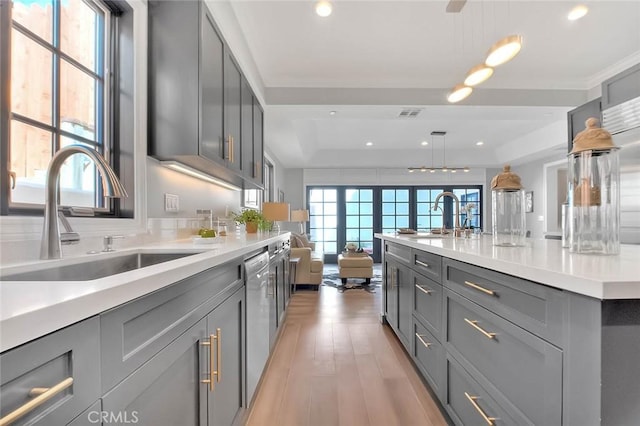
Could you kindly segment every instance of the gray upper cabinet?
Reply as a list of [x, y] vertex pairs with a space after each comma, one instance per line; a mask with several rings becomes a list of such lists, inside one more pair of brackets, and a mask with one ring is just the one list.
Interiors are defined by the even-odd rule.
[[64, 425], [70, 422], [92, 404], [100, 397], [99, 348], [99, 321], [97, 316], [86, 320], [4, 353], [0, 357], [0, 365], [2, 370], [0, 388], [0, 418], [3, 424], [28, 425]]
[[253, 113], [253, 93], [246, 79], [242, 77], [241, 86], [241, 159], [242, 161], [241, 166], [242, 172], [246, 179], [253, 181], [255, 172], [254, 163], [253, 145], [254, 137], [254, 133], [253, 128], [254, 124]]
[[232, 169], [239, 171], [241, 167], [241, 107], [242, 103], [241, 98], [242, 74], [229, 49], [225, 45], [224, 66], [224, 112], [225, 134], [225, 148], [224, 153], [227, 166]]
[[256, 98], [254, 96], [253, 103], [253, 121], [254, 119], [253, 132], [254, 137], [253, 144], [253, 169], [254, 167], [253, 179], [256, 184], [261, 187], [264, 185], [264, 176], [263, 169], [264, 165], [263, 161], [264, 155], [264, 114], [262, 108]]
[[602, 109], [604, 110], [623, 103], [637, 97], [640, 97], [640, 63], [606, 80], [602, 84]]

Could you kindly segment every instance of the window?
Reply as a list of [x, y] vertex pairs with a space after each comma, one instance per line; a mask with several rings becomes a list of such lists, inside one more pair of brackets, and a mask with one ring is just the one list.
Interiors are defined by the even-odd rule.
[[353, 242], [366, 251], [372, 254], [374, 247], [374, 236], [373, 189], [345, 188], [345, 210], [346, 242]]
[[337, 189], [333, 188], [329, 189], [316, 188], [309, 190], [310, 231], [310, 239], [316, 242], [316, 248], [320, 251], [329, 255], [338, 253], [337, 248]]
[[[481, 227], [481, 213], [480, 188], [454, 188], [452, 192], [460, 199], [460, 225], [468, 227], [479, 228]], [[471, 208], [469, 217], [468, 218], [464, 208], [466, 205], [473, 203], [476, 207]]]
[[438, 210], [434, 211], [433, 209], [436, 196], [444, 191], [441, 187], [437, 189], [416, 189], [416, 217], [417, 221], [416, 230], [420, 232], [427, 232], [434, 228], [442, 228], [443, 224], [443, 209], [438, 205]]
[[[133, 125], [130, 118], [132, 107], [127, 100], [119, 101], [119, 94], [133, 86], [131, 53], [126, 49], [128, 61], [121, 67], [122, 56], [119, 48], [127, 37], [120, 36], [132, 28], [132, 12], [122, 19], [129, 11], [116, 9], [113, 2], [101, 2], [97, 0], [12, 0], [12, 7], [2, 12], [0, 38], [10, 38], [10, 47], [1, 51], [2, 92], [10, 89], [11, 97], [2, 114], [1, 128], [8, 124], [8, 132], [2, 129], [2, 153], [8, 153], [9, 169], [1, 170], [12, 179], [2, 179], [2, 213], [43, 208], [46, 171], [51, 158], [60, 148], [73, 144], [80, 144], [94, 149], [106, 158], [116, 171], [133, 168], [131, 159], [120, 161], [121, 152], [133, 151]], [[119, 202], [104, 200], [96, 166], [85, 156], [76, 154], [70, 157], [62, 167], [59, 181], [61, 205], [88, 207], [104, 214], [122, 215]], [[134, 183], [122, 181], [132, 199]], [[131, 198], [131, 211], [121, 216], [130, 216], [134, 213]], [[111, 87], [110, 81], [118, 81], [118, 87]], [[128, 115], [122, 124], [120, 118]]]
[[382, 189], [382, 233], [389, 233], [394, 232], [399, 228], [410, 228], [409, 211], [409, 191], [408, 187], [403, 189]]

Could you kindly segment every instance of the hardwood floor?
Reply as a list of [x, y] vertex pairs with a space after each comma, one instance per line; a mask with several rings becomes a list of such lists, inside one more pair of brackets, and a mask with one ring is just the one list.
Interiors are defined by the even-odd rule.
[[292, 296], [286, 320], [247, 422], [251, 426], [335, 426], [447, 425], [445, 420], [414, 370], [410, 360], [389, 328], [380, 323], [381, 288], [377, 288], [375, 293], [368, 293], [362, 290], [349, 290], [341, 294], [334, 288], [321, 286], [319, 291], [299, 291]]

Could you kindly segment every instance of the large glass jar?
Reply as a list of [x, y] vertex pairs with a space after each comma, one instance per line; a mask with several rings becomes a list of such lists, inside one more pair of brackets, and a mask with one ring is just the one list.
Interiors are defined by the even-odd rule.
[[525, 245], [526, 226], [525, 209], [525, 192], [521, 184], [519, 176], [510, 171], [510, 166], [506, 165], [501, 173], [496, 176], [492, 179], [492, 221], [493, 245], [498, 246], [509, 246], [513, 247]]
[[620, 249], [619, 232], [620, 223], [619, 184], [620, 180], [619, 169], [619, 157], [617, 149], [613, 144], [610, 134], [605, 130], [598, 128], [596, 119], [588, 119], [587, 129], [576, 136], [573, 149], [569, 155], [569, 213], [571, 218], [569, 222], [570, 252], [612, 255], [618, 254]]

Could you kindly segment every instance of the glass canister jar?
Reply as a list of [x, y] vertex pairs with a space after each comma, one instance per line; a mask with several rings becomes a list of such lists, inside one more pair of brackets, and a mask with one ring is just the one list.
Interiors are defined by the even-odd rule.
[[586, 129], [575, 137], [572, 150], [568, 156], [569, 202], [569, 236], [571, 252], [611, 255], [618, 254], [620, 249], [619, 233], [620, 223], [620, 197], [619, 192], [620, 176], [618, 148], [614, 145], [610, 133], [598, 127], [598, 121], [594, 118], [589, 118], [586, 122]]
[[498, 246], [508, 246], [513, 247], [525, 245], [526, 226], [525, 209], [525, 192], [521, 184], [520, 176], [510, 171], [510, 165], [505, 165], [502, 173], [498, 174], [493, 178], [491, 183], [492, 189], [492, 221], [493, 245]]

